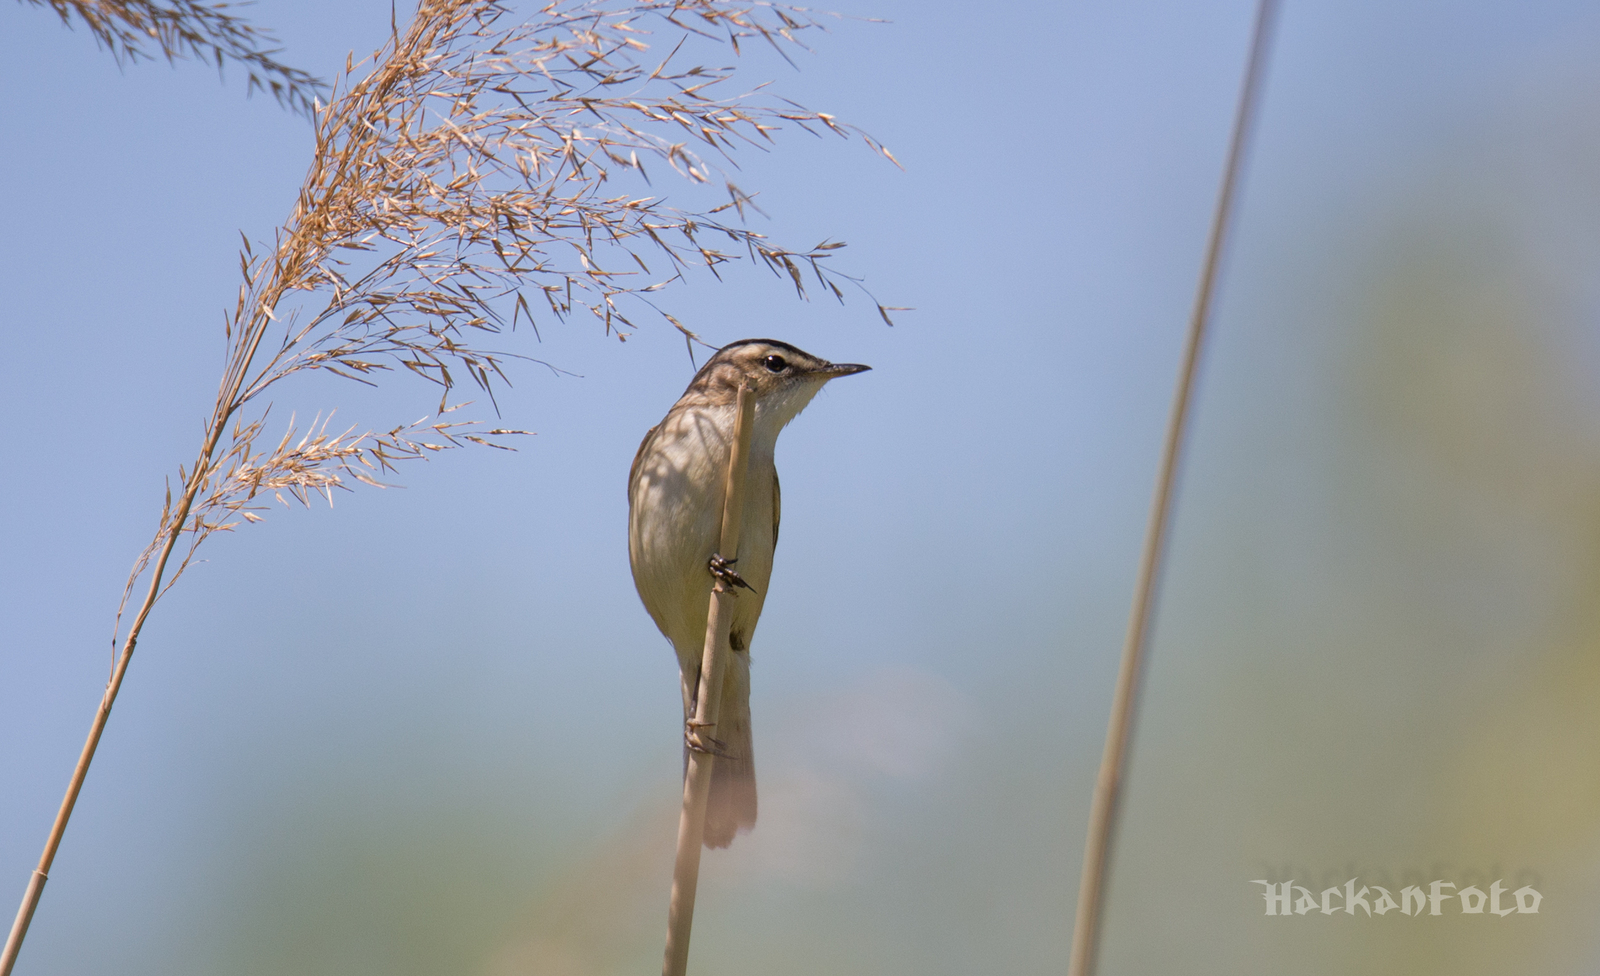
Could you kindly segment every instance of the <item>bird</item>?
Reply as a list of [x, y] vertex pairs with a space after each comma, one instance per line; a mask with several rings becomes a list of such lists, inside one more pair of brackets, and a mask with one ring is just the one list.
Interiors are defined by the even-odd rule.
[[[781, 493], [773, 454], [779, 434], [829, 380], [869, 370], [866, 365], [832, 363], [775, 339], [744, 339], [724, 346], [710, 357], [660, 423], [647, 432], [629, 469], [629, 556], [635, 587], [647, 611], [677, 652], [686, 727], [685, 762], [698, 741], [689, 722], [694, 717], [714, 572], [740, 585], [733, 603], [728, 656], [716, 729], [708, 732], [715, 757], [705, 819], [704, 843], [707, 848], [727, 848], [737, 833], [754, 827], [757, 805], [750, 714], [750, 644], [768, 589], [781, 516]], [[718, 555], [726, 476], [735, 424], [737, 390], [747, 385], [756, 397], [738, 553]]]

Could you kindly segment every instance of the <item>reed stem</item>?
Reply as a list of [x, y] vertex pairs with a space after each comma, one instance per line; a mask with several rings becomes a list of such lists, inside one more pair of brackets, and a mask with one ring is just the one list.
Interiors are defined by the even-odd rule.
[[1200, 352], [1213, 312], [1215, 284], [1234, 214], [1234, 199], [1255, 114], [1278, 0], [1259, 0], [1249, 58], [1172, 406], [1110, 718], [1088, 826], [1068, 976], [1093, 976], [1097, 962], [1103, 901], [1143, 669], [1155, 609], [1177, 472], [1181, 459]]
[[31, 876], [20, 907], [0, 958], [0, 976], [10, 976], [26, 935], [66, 829], [130, 662], [142, 628], [160, 594], [165, 570], [228, 420], [228, 414], [219, 405], [200, 455], [191, 471], [179, 507], [166, 531], [166, 538], [152, 573], [148, 591], [133, 620], [93, 720], [89, 734], [81, 752], [37, 867]]
[[[662, 976], [685, 976], [703, 840], [705, 813], [715, 759], [714, 752], [689, 751], [669, 908], [669, 922]], [[738, 596], [720, 578], [712, 587], [702, 665], [700, 672], [692, 731], [713, 737], [720, 707], [724, 666], [729, 650], [732, 603]], [[729, 558], [737, 558], [755, 400], [753, 390], [741, 384], [737, 395], [735, 424], [726, 481], [719, 553]]]

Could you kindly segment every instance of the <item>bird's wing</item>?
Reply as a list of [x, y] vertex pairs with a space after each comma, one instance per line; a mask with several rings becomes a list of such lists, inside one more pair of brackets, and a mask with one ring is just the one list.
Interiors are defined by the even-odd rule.
[[773, 544], [775, 549], [778, 538], [781, 519], [781, 491], [777, 473], [774, 469], [773, 476], [773, 503], [772, 508], [773, 530]]
[[637, 478], [643, 454], [659, 428], [659, 424], [650, 428], [642, 440], [631, 465], [628, 483], [629, 496], [631, 501], [633, 487]]

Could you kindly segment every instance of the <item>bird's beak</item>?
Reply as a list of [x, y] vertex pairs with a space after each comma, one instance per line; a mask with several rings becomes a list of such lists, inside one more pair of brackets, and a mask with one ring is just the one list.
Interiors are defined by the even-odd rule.
[[871, 366], [844, 363], [846, 364], [830, 364], [815, 370], [814, 374], [826, 380], [870, 370]]

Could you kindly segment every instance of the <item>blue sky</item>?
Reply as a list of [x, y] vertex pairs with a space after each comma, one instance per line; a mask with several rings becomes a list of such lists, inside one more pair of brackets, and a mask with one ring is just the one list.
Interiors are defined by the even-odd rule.
[[[838, 263], [902, 313], [886, 328], [863, 299], [803, 302], [759, 268], [688, 282], [668, 307], [713, 342], [768, 335], [874, 371], [831, 386], [783, 435], [784, 538], [753, 659], [763, 821], [727, 853], [708, 855], [693, 958], [708, 972], [1030, 973], [1065, 968], [1082, 835], [1162, 429], [1248, 39], [1250, 4], [906, 4], [862, 5], [795, 62], [752, 56], [746, 78], [863, 127], [894, 150], [903, 172], [857, 146], [791, 133], [740, 173], [769, 216], [757, 228], [798, 243], [845, 239]], [[1521, 820], [1513, 807], [1446, 819], [1479, 793], [1516, 794], [1508, 769], [1450, 745], [1539, 709], [1539, 674], [1563, 675], [1588, 635], [1541, 580], [1584, 580], [1576, 515], [1547, 499], [1581, 496], [1593, 454], [1592, 177], [1600, 15], [1586, 4], [1287, 3], [1207, 360], [1107, 933], [1113, 971], [1265, 972], [1314, 948], [1335, 964], [1485, 972], [1502, 951], [1542, 972], [1576, 971], [1596, 947], [1576, 929], [1410, 936], [1259, 930], [1254, 872], [1274, 864], [1507, 864], [1539, 872], [1585, 918], [1600, 890], [1591, 823]], [[635, 447], [694, 371], [675, 332], [651, 325], [621, 344], [577, 320], [508, 342], [575, 375], [521, 369], [500, 401], [506, 425], [537, 431], [516, 453], [462, 452], [403, 470], [403, 490], [360, 490], [216, 540], [152, 616], [17, 972], [623, 972], [657, 959], [679, 770], [675, 661], [636, 599], [626, 565], [624, 480]], [[310, 155], [309, 125], [200, 65], [116, 64], [44, 10], [0, 6], [7, 201], [0, 379], [10, 413], [0, 613], [0, 896], [23, 888], [101, 690], [115, 605], [129, 565], [154, 528], [164, 483], [195, 451], [223, 358], [222, 313], [236, 291], [238, 232], [262, 240], [286, 215]], [[326, 76], [385, 37], [388, 5], [260, 2], [248, 14], [280, 35], [286, 61]], [[399, 382], [375, 394], [321, 379], [287, 388], [274, 410], [381, 426], [422, 413], [433, 396]], [[1440, 343], [1442, 404], [1462, 389], [1472, 436], [1434, 436], [1421, 387], [1382, 371], [1413, 336]], [[1497, 308], [1537, 310], [1532, 353], [1494, 328], [1427, 330]], [[1508, 378], [1504, 403], [1472, 393], [1482, 371]], [[1480, 470], [1555, 472], [1499, 487]], [[1267, 728], [1283, 731], [1284, 754], [1251, 752]]]

